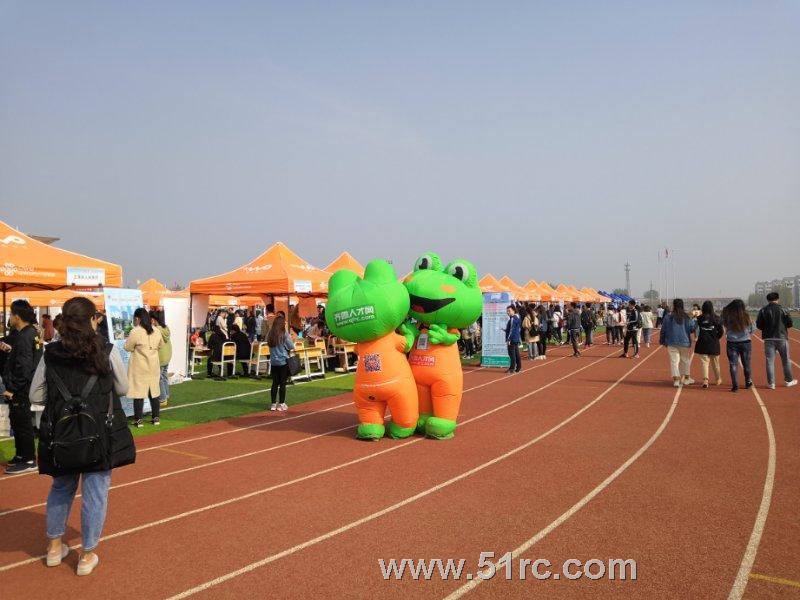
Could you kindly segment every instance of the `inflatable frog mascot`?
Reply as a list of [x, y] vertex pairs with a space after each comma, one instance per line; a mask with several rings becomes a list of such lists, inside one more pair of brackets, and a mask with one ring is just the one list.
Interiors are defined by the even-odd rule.
[[416, 261], [413, 273], [404, 281], [410, 297], [410, 316], [417, 321], [419, 329], [415, 342], [408, 359], [417, 385], [420, 415], [417, 431], [433, 438], [446, 439], [453, 437], [463, 390], [463, 375], [457, 343], [459, 336], [458, 330], [474, 323], [482, 312], [482, 297], [474, 264], [464, 260], [456, 260], [443, 267], [439, 255], [427, 252]]
[[[359, 422], [357, 438], [377, 441], [383, 437], [387, 427], [389, 437], [404, 438], [413, 434], [419, 420], [417, 390], [412, 372], [405, 355], [414, 341], [414, 330], [404, 323], [409, 310], [409, 296], [405, 287], [397, 278], [393, 267], [387, 261], [375, 260], [367, 264], [363, 279], [354, 272], [346, 269], [335, 272], [329, 282], [329, 295], [325, 314], [329, 329], [337, 336], [345, 340], [357, 343], [358, 362], [354, 390], [354, 401], [357, 409]], [[385, 413], [388, 405], [392, 419], [385, 427]], [[395, 332], [399, 327], [404, 335]]]

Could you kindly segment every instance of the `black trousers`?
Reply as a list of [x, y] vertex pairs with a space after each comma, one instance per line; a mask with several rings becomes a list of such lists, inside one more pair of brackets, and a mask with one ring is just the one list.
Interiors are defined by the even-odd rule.
[[537, 342], [538, 352], [540, 356], [546, 356], [547, 342], [548, 332], [543, 332], [539, 331], [539, 341]]
[[625, 334], [623, 353], [627, 354], [629, 347], [629, 343], [632, 341], [635, 354], [639, 354], [639, 343], [638, 338], [637, 331], [626, 331], [626, 336]]
[[15, 450], [15, 454], [27, 462], [36, 460], [34, 434], [32, 422], [32, 417], [29, 400], [27, 398], [18, 402], [16, 398], [13, 404], [9, 404], [9, 421], [14, 434]]
[[290, 374], [288, 364], [286, 365], [277, 366], [273, 365], [271, 368], [272, 383], [271, 392], [271, 400], [274, 405], [277, 401], [277, 398], [280, 397], [280, 403], [285, 403], [286, 391], [286, 387]]
[[521, 358], [519, 346], [519, 343], [512, 342], [508, 344], [508, 351], [510, 362], [509, 371], [517, 372], [521, 370]]
[[581, 330], [577, 329], [568, 331], [568, 338], [572, 345], [574, 354], [579, 354], [579, 348], [580, 334]]
[[475, 353], [474, 344], [473, 340], [471, 338], [469, 339], [464, 340], [465, 352], [466, 356], [471, 356]]
[[[153, 398], [149, 392], [148, 396], [151, 409], [151, 419], [160, 418], [160, 397]], [[134, 407], [134, 419], [138, 421], [142, 419], [143, 417], [144, 399], [133, 399]]]

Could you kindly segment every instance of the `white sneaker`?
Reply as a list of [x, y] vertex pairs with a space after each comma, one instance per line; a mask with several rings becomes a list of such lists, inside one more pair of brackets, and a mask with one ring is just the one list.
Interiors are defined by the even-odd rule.
[[282, 411], [287, 411], [288, 409], [288, 407], [286, 403], [281, 403], [278, 408]]
[[62, 543], [61, 552], [52, 553], [48, 552], [46, 560], [46, 565], [49, 567], [55, 567], [60, 565], [62, 561], [68, 554], [70, 549], [67, 543]]
[[78, 576], [86, 576], [92, 573], [94, 569], [98, 566], [99, 562], [99, 557], [94, 553], [92, 561], [87, 561], [79, 560], [76, 572]]
[[674, 380], [673, 382], [673, 386], [677, 388], [681, 387], [681, 383], [680, 380]]
[[684, 381], [684, 385], [690, 385], [695, 383], [695, 380], [694, 380], [690, 378], [686, 378]]
[[270, 406], [269, 410], [272, 411], [276, 411], [278, 405], [276, 403], [272, 403]]
[[786, 387], [792, 387], [798, 384], [798, 380], [796, 379], [791, 380], [793, 381], [787, 382], [785, 383]]
[[774, 383], [769, 383], [767, 387], [768, 387], [768, 389], [774, 390], [776, 386], [775, 385]]

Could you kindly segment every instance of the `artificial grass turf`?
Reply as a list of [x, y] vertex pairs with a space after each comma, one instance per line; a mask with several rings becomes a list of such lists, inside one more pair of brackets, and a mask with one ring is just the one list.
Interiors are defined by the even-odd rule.
[[[187, 381], [179, 385], [171, 386], [169, 406], [161, 409], [161, 426], [151, 427], [145, 414], [145, 428], [132, 428], [133, 436], [138, 437], [151, 434], [155, 432], [177, 429], [201, 423], [236, 417], [263, 411], [269, 408], [271, 379], [254, 380], [247, 378], [220, 381], [200, 379]], [[353, 387], [354, 373], [342, 375], [329, 373], [325, 379], [317, 379], [307, 383], [298, 382], [294, 385], [287, 386], [287, 394], [286, 403], [290, 406], [351, 391]], [[0, 443], [0, 462], [6, 462], [13, 457], [13, 440], [5, 440]], [[192, 405], [194, 403], [214, 399], [221, 400], [204, 404]]]

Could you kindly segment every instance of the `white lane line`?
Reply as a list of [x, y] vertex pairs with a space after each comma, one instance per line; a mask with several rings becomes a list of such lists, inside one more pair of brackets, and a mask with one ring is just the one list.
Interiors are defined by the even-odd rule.
[[[796, 367], [800, 368], [800, 364], [791, 359], [791, 354], [787, 344], [787, 354], [789, 358], [790, 363]], [[762, 342], [762, 344], [764, 344], [764, 340], [758, 335], [757, 334], [753, 334], [755, 338]], [[776, 361], [780, 360], [777, 356]]]
[[[592, 401], [547, 431], [527, 442], [473, 468], [397, 503], [336, 529], [258, 561], [249, 564], [239, 569], [201, 584], [169, 598], [168, 600], [178, 600], [208, 589], [257, 569], [285, 557], [332, 538], [399, 509], [453, 484], [467, 478], [528, 448], [560, 429], [598, 402], [630, 374], [660, 350], [660, 346], [644, 359], [631, 368]], [[567, 375], [543, 387], [516, 398], [513, 402], [518, 402], [572, 375]], [[607, 355], [588, 365], [577, 370], [573, 374], [619, 352], [615, 350], [612, 354]], [[470, 420], [475, 420], [490, 413], [485, 413]]]
[[[111, 486], [109, 490], [119, 489], [197, 470], [277, 450], [334, 434], [357, 427], [357, 423], [348, 426], [309, 436], [292, 441], [246, 453], [188, 467]], [[345, 406], [352, 406], [352, 401], [344, 404], [275, 421], [268, 422], [267, 426], [278, 422], [283, 422], [297, 418], [331, 410]], [[42, 502], [0, 512], [0, 517], [45, 506], [47, 502]], [[464, 390], [465, 393], [499, 382], [514, 376], [515, 375], [506, 375]], [[144, 450], [152, 450], [164, 448], [191, 440], [186, 440], [179, 442], [151, 447]], [[231, 432], [227, 431], [193, 439], [204, 439]], [[522, 373], [526, 373], [547, 365], [540, 364], [527, 369]], [[546, 364], [553, 364], [567, 357], [562, 357]], [[250, 427], [263, 427], [264, 423]], [[74, 497], [78, 498], [83, 496], [79, 493]]]
[[[241, 496], [235, 497], [145, 524], [102, 537], [99, 541], [105, 541], [130, 534], [194, 515], [286, 487], [332, 472], [354, 465], [422, 441], [424, 438], [418, 437], [374, 453], [288, 481], [273, 485]], [[472, 422], [512, 405], [596, 364], [618, 352], [617, 349], [610, 354], [603, 356], [583, 367], [513, 400], [461, 422], [459, 426]], [[0, 566], [0, 572], [41, 561], [46, 556], [42, 555], [6, 565]], [[510, 377], [519, 377], [519, 375], [510, 375], [491, 381], [470, 389], [476, 389]], [[552, 364], [569, 357], [565, 356], [546, 364]], [[527, 370], [527, 372], [546, 365], [542, 364]], [[69, 548], [74, 549], [80, 548], [80, 543]], [[639, 363], [641, 365], [649, 356]]]
[[728, 597], [729, 600], [739, 600], [743, 597], [756, 556], [770, 507], [776, 468], [776, 445], [773, 427], [768, 411], [756, 388], [751, 388], [761, 410], [768, 436], [769, 450], [767, 469], [761, 501], [752, 532], [741, 562], [740, 567]]
[[[604, 490], [644, 454], [660, 436], [669, 424], [678, 404], [680, 395], [683, 387], [677, 389], [670, 407], [664, 419], [658, 428], [645, 444], [616, 470], [592, 490], [553, 521], [529, 539], [512, 551], [512, 558], [517, 558], [573, 516]], [[486, 580], [481, 578], [483, 571], [481, 573], [446, 597], [445, 600], [454, 600], [460, 598]], [[499, 561], [493, 565], [497, 568]]]

